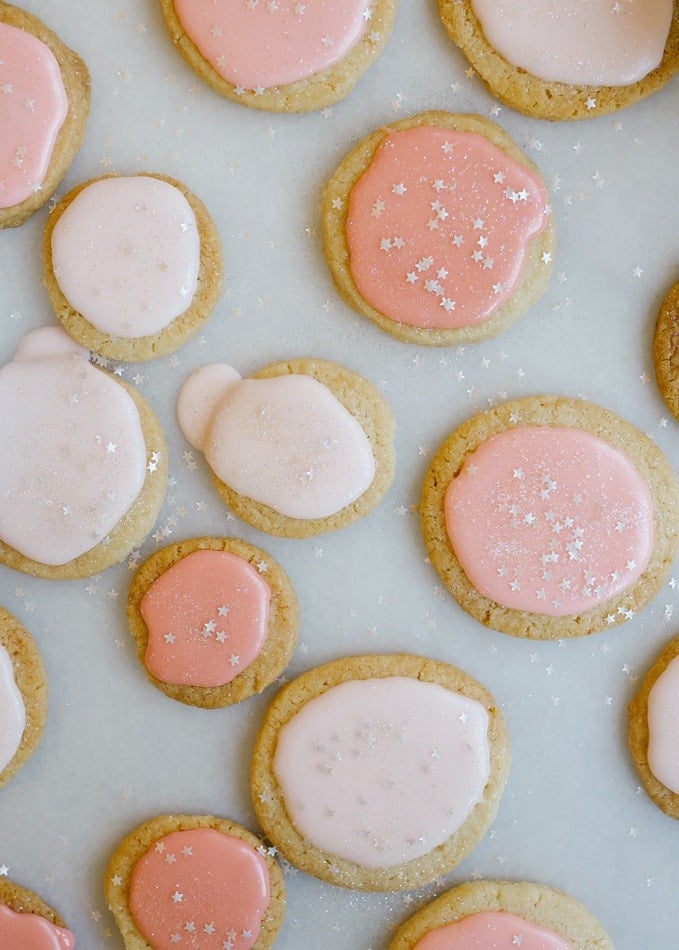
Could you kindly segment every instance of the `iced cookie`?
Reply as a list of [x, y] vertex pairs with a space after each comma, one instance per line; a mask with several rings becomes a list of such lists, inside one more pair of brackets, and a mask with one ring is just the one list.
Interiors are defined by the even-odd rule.
[[76, 946], [74, 935], [67, 928], [62, 918], [35, 893], [17, 885], [7, 878], [0, 878], [0, 946], [9, 950], [71, 950]]
[[190, 443], [203, 452], [215, 476], [218, 491], [237, 516], [253, 526], [276, 536], [302, 538], [343, 527], [366, 515], [380, 501], [392, 482], [395, 465], [393, 442], [396, 426], [387, 404], [377, 390], [362, 377], [334, 363], [322, 360], [298, 359], [272, 364], [244, 381], [232, 367], [212, 363], [194, 372], [183, 385], [177, 402], [180, 428]]
[[188, 704], [214, 709], [235, 703], [261, 691], [282, 673], [294, 652], [299, 621], [298, 600], [288, 576], [269, 554], [238, 538], [205, 537], [180, 542], [156, 552], [136, 572], [128, 596], [128, 621], [149, 680], [168, 696]]
[[662, 396], [673, 415], [679, 420], [679, 282], [670, 291], [663, 302], [656, 322], [653, 347], [654, 362], [657, 382]]
[[537, 396], [502, 404], [469, 420], [449, 436], [439, 449], [425, 478], [421, 501], [421, 525], [431, 562], [458, 603], [485, 626], [520, 637], [550, 639], [586, 635], [627, 620], [642, 608], [660, 589], [671, 567], [679, 539], [679, 491], [673, 471], [661, 451], [641, 432], [609, 411], [584, 401], [550, 396]]
[[48, 692], [45, 670], [38, 650], [32, 638], [18, 620], [6, 610], [0, 607], [0, 787], [10, 780], [32, 755], [41, 739], [46, 719]]
[[345, 0], [341, 4], [328, 0], [226, 0], [216, 5], [213, 0], [160, 0], [170, 37], [182, 56], [201, 78], [223, 96], [253, 108], [283, 112], [306, 112], [326, 107], [343, 98], [382, 51], [392, 30], [396, 12], [397, 0]]
[[253, 803], [264, 832], [292, 864], [324, 880], [347, 888], [387, 891], [416, 888], [449, 871], [476, 845], [495, 817], [509, 767], [509, 743], [502, 715], [489, 691], [461, 671], [444, 663], [411, 654], [356, 656], [332, 662], [303, 674], [283, 689], [269, 707], [254, 749], [251, 774]]
[[155, 522], [167, 485], [167, 453], [162, 429], [152, 409], [132, 387], [90, 364], [88, 352], [57, 327], [45, 327], [24, 336], [12, 361], [0, 369], [0, 563], [39, 577], [62, 579], [90, 576], [121, 560], [143, 540]]
[[323, 218], [325, 254], [338, 290], [349, 305], [395, 337], [407, 342], [442, 346], [485, 339], [501, 332], [533, 305], [547, 286], [554, 256], [555, 232], [548, 195], [539, 172], [501, 128], [480, 116], [429, 112], [383, 127], [359, 143], [342, 162], [325, 188]]
[[217, 229], [204, 204], [181, 183], [165, 176], [146, 174], [135, 176], [107, 176], [86, 182], [73, 190], [59, 203], [49, 219], [44, 240], [45, 281], [53, 308], [67, 332], [84, 346], [109, 358], [130, 361], [153, 359], [176, 350], [202, 327], [215, 307], [221, 293], [223, 278], [221, 243]]
[[674, 0], [613, 1], [609, 0], [563, 0], [549, 4], [533, 0], [439, 0], [440, 14], [449, 36], [460, 47], [494, 96], [526, 115], [555, 120], [581, 119], [609, 113], [632, 104], [661, 88], [679, 68], [679, 8]]
[[158, 817], [136, 828], [117, 848], [107, 869], [105, 880], [106, 899], [122, 934], [126, 950], [169, 950], [176, 945], [206, 948], [242, 950], [265, 950], [273, 945], [285, 913], [285, 892], [282, 871], [259, 840], [244, 828], [230, 821], [210, 816], [169, 815]]
[[542, 884], [535, 883], [484, 880], [455, 887], [424, 907], [399, 927], [387, 950], [487, 950], [491, 947], [506, 950], [519, 946], [523, 950], [613, 950], [613, 944], [591, 912], [571, 896]]
[[47, 202], [68, 170], [84, 138], [90, 99], [89, 74], [84, 62], [34, 15], [0, 0], [0, 228], [20, 225]]

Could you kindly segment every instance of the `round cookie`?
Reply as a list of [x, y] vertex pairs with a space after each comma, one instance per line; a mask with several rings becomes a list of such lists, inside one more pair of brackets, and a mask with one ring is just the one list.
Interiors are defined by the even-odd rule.
[[472, 947], [519, 946], [527, 950], [612, 950], [613, 944], [591, 912], [571, 896], [542, 884], [535, 883], [483, 880], [457, 886], [425, 906], [400, 926], [389, 945], [388, 950], [434, 950], [443, 948], [468, 950]]
[[45, 670], [37, 647], [30, 635], [18, 620], [5, 609], [0, 608], [0, 787], [10, 780], [28, 760], [37, 747], [42, 737], [47, 715], [48, 687]]
[[647, 437], [613, 413], [586, 401], [543, 395], [508, 402], [475, 416], [452, 433], [441, 445], [424, 480], [420, 511], [422, 529], [430, 560], [457, 602], [482, 624], [510, 635], [539, 639], [556, 639], [590, 634], [630, 618], [655, 596], [669, 573], [679, 540], [679, 492], [673, 471], [661, 451]]
[[139, 567], [131, 583], [127, 607], [128, 622], [137, 645], [137, 653], [149, 680], [166, 695], [187, 704], [207, 708], [227, 707], [263, 690], [282, 673], [294, 653], [299, 623], [299, 606], [290, 579], [277, 562], [263, 550], [237, 538], [205, 537], [180, 542], [157, 551]]
[[63, 198], [48, 219], [44, 240], [45, 283], [56, 315], [70, 335], [87, 348], [108, 358], [129, 361], [149, 360], [171, 353], [198, 332], [211, 314], [221, 294], [223, 279], [222, 249], [218, 230], [203, 202], [182, 183], [164, 175], [147, 173], [135, 176], [106, 175], [81, 184]]
[[361, 890], [392, 891], [419, 887], [450, 870], [477, 844], [494, 819], [509, 769], [509, 742], [502, 714], [489, 691], [463, 672], [443, 662], [407, 654], [353, 656], [308, 671], [285, 687], [271, 703], [256, 742], [251, 768], [252, 802], [266, 835], [292, 864], [332, 884]]
[[106, 873], [104, 886], [107, 903], [121, 932], [126, 950], [151, 950], [153, 946], [174, 944], [173, 932], [186, 935], [203, 932], [221, 938], [219, 946], [230, 944], [240, 950], [265, 950], [273, 945], [285, 915], [285, 891], [282, 871], [258, 838], [236, 823], [211, 816], [163, 815], [142, 824], [121, 842], [111, 859]]
[[480, 116], [435, 111], [423, 113], [376, 130], [348, 153], [326, 186], [323, 198], [324, 251], [338, 292], [351, 307], [403, 342], [441, 346], [475, 342], [497, 335], [521, 317], [537, 301], [549, 282], [555, 249], [555, 229], [546, 189], [538, 169], [499, 126]]
[[294, 359], [269, 365], [243, 381], [233, 368], [214, 363], [198, 369], [184, 383], [178, 401], [179, 425], [190, 444], [204, 452], [215, 476], [217, 490], [235, 514], [254, 527], [278, 537], [303, 538], [344, 527], [363, 517], [379, 503], [393, 481], [395, 465], [394, 441], [395, 422], [386, 401], [372, 385], [361, 376], [333, 362], [317, 359]]
[[70, 579], [90, 576], [124, 559], [147, 536], [160, 510], [167, 483], [167, 451], [163, 432], [154, 411], [133, 387], [88, 363], [88, 353], [58, 327], [45, 327], [25, 335], [12, 361], [0, 369], [0, 404], [11, 408], [0, 412], [0, 563], [34, 576], [53, 579]]
[[316, 0], [308, 5], [292, 0], [249, 0], [245, 3], [229, 0], [216, 6], [208, 0], [160, 0], [167, 28], [177, 50], [198, 75], [222, 96], [252, 108], [287, 113], [312, 111], [329, 106], [346, 96], [363, 73], [377, 58], [386, 44], [394, 24], [397, 0], [351, 0], [340, 5], [328, 0]]
[[66, 46], [41, 20], [24, 10], [0, 0], [0, 44], [3, 50], [2, 95], [0, 99], [0, 179], [0, 228], [19, 226], [48, 201], [65, 175], [84, 139], [90, 102], [90, 81], [87, 67], [80, 57]]
[[[0, 945], [12, 947], [58, 946], [64, 950], [72, 950], [75, 946], [75, 939], [58, 913], [35, 893], [16, 884], [7, 878], [0, 878]], [[43, 942], [49, 940], [48, 944]]]
[[656, 321], [653, 345], [653, 354], [657, 383], [662, 396], [673, 415], [679, 420], [679, 338], [677, 331], [679, 324], [679, 282], [669, 292], [664, 300]]
[[679, 67], [679, 6], [675, 0], [649, 0], [642, 4], [571, 0], [559, 4], [556, 14], [554, 7], [528, 0], [508, 0], [502, 4], [486, 0], [439, 0], [440, 15], [447, 33], [464, 54], [492, 94], [515, 109], [530, 116], [553, 120], [568, 120], [589, 118], [617, 111], [657, 91], [670, 80]]

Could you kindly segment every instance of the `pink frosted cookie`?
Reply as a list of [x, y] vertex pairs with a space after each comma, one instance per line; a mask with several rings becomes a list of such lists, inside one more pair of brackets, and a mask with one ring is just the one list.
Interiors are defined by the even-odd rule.
[[149, 533], [163, 500], [167, 481], [167, 451], [161, 427], [151, 408], [134, 389], [89, 363], [89, 354], [59, 327], [45, 327], [24, 336], [12, 361], [0, 369], [0, 562], [35, 576], [64, 579], [88, 576], [122, 560]]
[[18, 226], [47, 202], [66, 173], [84, 138], [90, 99], [89, 74], [84, 62], [36, 17], [21, 9], [0, 0], [0, 228]]
[[301, 359], [272, 364], [244, 381], [229, 365], [207, 364], [189, 376], [180, 393], [177, 408], [181, 430], [192, 445], [203, 452], [214, 474], [219, 493], [240, 518], [259, 529], [282, 537], [307, 537], [342, 527], [362, 517], [380, 501], [392, 482], [395, 464], [393, 441], [396, 425], [384, 399], [366, 379], [336, 364], [324, 360]]
[[17, 885], [7, 878], [0, 878], [0, 946], [6, 950], [73, 950], [76, 946], [74, 935], [68, 930], [62, 918], [35, 893]]
[[455, 431], [440, 447], [425, 478], [421, 502], [421, 523], [430, 559], [456, 600], [482, 624], [515, 636], [551, 639], [589, 634], [630, 618], [657, 593], [667, 576], [679, 543], [679, 489], [673, 472], [661, 451], [633, 426], [603, 408], [582, 401], [550, 396], [538, 396], [507, 403], [476, 416]]
[[454, 867], [482, 837], [494, 818], [508, 773], [509, 745], [503, 718], [494, 699], [483, 686], [449, 664], [407, 654], [351, 656], [308, 671], [283, 689], [269, 707], [252, 755], [251, 780], [254, 807], [265, 833], [291, 863], [322, 879], [341, 886], [365, 890], [388, 891], [420, 887]]
[[538, 170], [498, 126], [480, 116], [430, 112], [381, 128], [362, 141], [347, 155], [327, 185], [324, 196], [324, 251], [338, 291], [350, 306], [396, 338], [417, 344], [446, 345], [482, 340], [500, 333], [534, 304], [547, 286], [553, 263], [555, 240], [549, 197]]
[[343, 98], [378, 56], [386, 44], [395, 19], [397, 0], [345, 0], [341, 4], [328, 0], [225, 0], [216, 5], [213, 0], [160, 0], [170, 37], [184, 59], [210, 86], [223, 96], [253, 108], [284, 112], [303, 112], [323, 108]]
[[273, 945], [285, 913], [285, 893], [282, 871], [258, 838], [234, 822], [209, 816], [169, 815], [156, 818], [140, 826], [121, 842], [112, 857], [105, 876], [106, 899], [122, 934], [126, 950], [174, 950], [174, 946], [199, 947], [203, 950], [265, 950]]

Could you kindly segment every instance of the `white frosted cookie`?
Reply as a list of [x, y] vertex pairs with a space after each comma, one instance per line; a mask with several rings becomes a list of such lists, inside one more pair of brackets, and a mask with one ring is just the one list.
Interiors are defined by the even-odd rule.
[[74, 950], [76, 945], [74, 934], [69, 931], [60, 915], [35, 893], [16, 884], [8, 878], [0, 877], [0, 946], [9, 950], [66, 950]]

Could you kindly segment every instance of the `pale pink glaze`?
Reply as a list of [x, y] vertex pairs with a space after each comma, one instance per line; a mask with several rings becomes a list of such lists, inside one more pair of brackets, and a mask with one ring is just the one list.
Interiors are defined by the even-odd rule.
[[539, 177], [507, 155], [481, 134], [426, 126], [389, 133], [379, 145], [370, 164], [350, 192], [346, 230], [352, 277], [362, 297], [383, 315], [395, 321], [423, 328], [457, 328], [479, 324], [489, 318], [515, 291], [523, 274], [528, 242], [546, 227], [549, 197]]
[[490, 44], [509, 62], [545, 80], [581, 85], [600, 85], [621, 86], [639, 81], [660, 63], [671, 24], [673, 5], [672, 0], [561, 0], [557, 3], [546, 3], [542, 0], [472, 0], [472, 7]]
[[248, 950], [255, 944], [270, 901], [269, 877], [265, 861], [249, 843], [209, 828], [191, 830], [174, 832], [158, 840], [134, 866], [130, 885], [129, 908], [138, 929], [155, 950], [175, 950], [177, 945], [194, 950]]
[[391, 867], [424, 855], [442, 843], [460, 827], [483, 795], [490, 768], [487, 711], [481, 704], [436, 684], [398, 676], [341, 683], [306, 703], [280, 731], [274, 761], [274, 771], [285, 801], [285, 808], [295, 826], [314, 846], [368, 868]]
[[194, 212], [182, 192], [170, 183], [150, 176], [121, 177], [99, 179], [86, 186], [62, 213], [51, 234], [52, 267], [59, 287], [71, 306], [101, 332], [123, 338], [135, 339], [160, 332], [189, 307], [196, 291], [200, 262], [200, 238]]
[[347, 55], [363, 34], [372, 16], [368, 0], [228, 0], [174, 0], [174, 6], [181, 24], [202, 55], [223, 78], [237, 87], [256, 91], [305, 79], [337, 63]]
[[520, 426], [491, 437], [466, 459], [461, 473], [447, 488], [444, 501], [446, 530], [466, 576], [482, 594], [504, 606], [528, 612], [559, 616], [577, 614], [603, 603], [633, 585], [647, 567], [654, 541], [654, 508], [648, 485], [625, 454], [587, 431], [544, 426]]
[[72, 933], [64, 928], [58, 927], [39, 915], [30, 913], [16, 913], [5, 905], [0, 904], [0, 947], [4, 950], [73, 950], [75, 946], [75, 939]]
[[674, 658], [653, 685], [648, 698], [648, 714], [649, 741], [647, 755], [649, 767], [654, 775], [670, 790], [679, 794], [679, 658]]
[[30, 33], [0, 21], [0, 208], [6, 208], [19, 204], [41, 188], [47, 173], [57, 136], [68, 113], [68, 100], [58, 63], [49, 47]]
[[519, 947], [523, 950], [575, 950], [574, 945], [554, 932], [508, 912], [479, 912], [430, 932], [415, 944], [414, 950], [515, 950]]
[[26, 724], [26, 715], [25, 706], [22, 695], [15, 681], [12, 660], [7, 650], [0, 643], [0, 774], [13, 758], [20, 744]]
[[167, 570], [149, 587], [140, 604], [140, 611], [149, 633], [145, 662], [150, 672], [163, 682], [204, 687], [222, 686], [232, 680], [257, 658], [267, 637], [271, 589], [255, 568], [244, 559], [229, 552], [212, 550], [198, 550], [187, 555]]
[[0, 539], [27, 557], [47, 565], [62, 565], [100, 544], [129, 509], [142, 489], [146, 473], [146, 448], [138, 411], [131, 397], [118, 382], [88, 362], [86, 351], [70, 343], [64, 330], [52, 327], [36, 330], [22, 341], [14, 360], [0, 369]]

